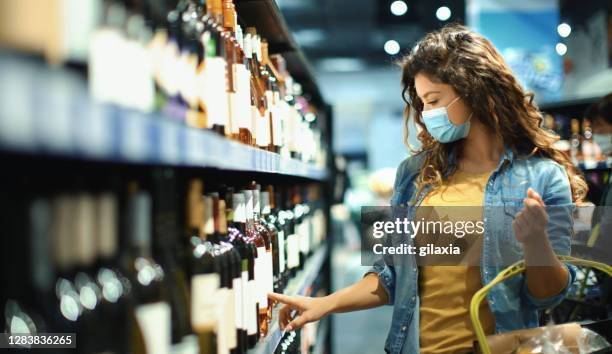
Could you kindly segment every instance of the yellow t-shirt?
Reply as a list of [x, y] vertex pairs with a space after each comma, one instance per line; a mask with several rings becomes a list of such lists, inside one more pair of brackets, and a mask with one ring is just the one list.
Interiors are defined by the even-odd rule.
[[[472, 296], [482, 287], [480, 275], [480, 267], [459, 265], [455, 266], [429, 265], [420, 267], [419, 278], [420, 300], [420, 352], [424, 354], [451, 353], [467, 353], [472, 351], [473, 343], [476, 339], [469, 315], [469, 307]], [[462, 206], [473, 206], [477, 208], [453, 209], [455, 218], [474, 220], [482, 220], [482, 208], [484, 197], [484, 190], [490, 174], [473, 174], [456, 171], [442, 187], [430, 192], [424, 199], [420, 206], [431, 207]], [[485, 300], [481, 305], [480, 316], [486, 334], [493, 334], [495, 326], [494, 318]], [[475, 247], [470, 248], [471, 255], [479, 258], [482, 245], [480, 237]], [[445, 215], [444, 217], [453, 220], [453, 215]], [[450, 208], [441, 208], [445, 214]], [[479, 264], [471, 261], [469, 264]]]

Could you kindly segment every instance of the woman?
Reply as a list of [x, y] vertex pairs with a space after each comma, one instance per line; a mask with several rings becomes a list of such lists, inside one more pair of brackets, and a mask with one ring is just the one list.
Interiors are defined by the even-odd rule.
[[[474, 293], [508, 265], [508, 255], [515, 260], [524, 258], [527, 268], [525, 275], [512, 278], [493, 288], [481, 313], [487, 334], [538, 326], [537, 310], [555, 305], [563, 298], [573, 281], [575, 273], [571, 266], [562, 264], [554, 254], [569, 254], [571, 215], [567, 207], [581, 200], [586, 192], [586, 183], [577, 174], [567, 157], [552, 148], [555, 136], [540, 128], [541, 116], [500, 55], [488, 40], [462, 26], [452, 25], [425, 36], [402, 62], [403, 97], [421, 130], [418, 137], [422, 144], [420, 151], [403, 162], [398, 169], [391, 206], [504, 206], [518, 206], [520, 210], [509, 223], [494, 222], [492, 217], [499, 208], [483, 208], [484, 233], [480, 253], [480, 270], [476, 267], [418, 267], [413, 257], [383, 257], [358, 283], [321, 298], [298, 297], [270, 294], [271, 298], [285, 304], [280, 313], [280, 327], [291, 331], [331, 313], [359, 310], [389, 304], [394, 306], [392, 325], [385, 344], [385, 351], [391, 353], [464, 353], [472, 351], [475, 336], [469, 320], [469, 301]], [[550, 206], [561, 206], [554, 216], [546, 212]], [[293, 309], [299, 311], [295, 319], [290, 317]]]

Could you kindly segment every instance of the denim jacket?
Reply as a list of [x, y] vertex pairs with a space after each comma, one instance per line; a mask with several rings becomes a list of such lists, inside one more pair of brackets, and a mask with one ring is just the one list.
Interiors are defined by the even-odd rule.
[[[500, 217], [494, 213], [504, 207], [509, 206], [515, 208], [514, 214], [521, 209], [529, 186], [541, 195], [546, 205], [549, 216], [547, 231], [552, 248], [559, 255], [569, 255], [573, 224], [572, 215], [573, 207], [568, 177], [563, 167], [549, 158], [537, 157], [524, 158], [516, 156], [512, 149], [506, 148], [495, 171], [491, 175], [485, 187], [483, 217], [485, 231], [483, 235], [483, 241], [480, 265], [481, 280], [483, 285], [488, 283], [501, 271], [514, 262], [523, 258], [522, 247], [515, 238], [511, 225], [511, 220], [503, 222], [492, 222]], [[419, 308], [418, 267], [414, 256], [404, 255], [400, 257], [385, 255], [365, 274], [375, 272], [389, 296], [389, 305], [393, 305], [392, 324], [385, 343], [385, 352], [395, 354], [419, 353]], [[488, 304], [494, 316], [496, 333], [538, 326], [538, 310], [552, 307], [562, 301], [575, 279], [575, 268], [567, 263], [570, 276], [565, 288], [560, 294], [549, 298], [539, 299], [532, 296], [527, 287], [524, 274], [512, 277], [492, 288], [487, 297]], [[405, 159], [398, 168], [391, 203], [392, 208], [409, 204], [418, 206], [427, 192], [427, 188], [415, 200], [417, 204], [412, 204], [416, 193], [415, 180], [422, 165], [424, 152]], [[547, 206], [560, 206], [553, 216]], [[455, 162], [455, 154], [451, 153], [451, 163]], [[414, 217], [414, 207], [407, 217]]]

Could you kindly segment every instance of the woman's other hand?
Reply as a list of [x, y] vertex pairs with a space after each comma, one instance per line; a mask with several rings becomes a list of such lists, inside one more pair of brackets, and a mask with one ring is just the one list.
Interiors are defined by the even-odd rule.
[[524, 245], [543, 240], [546, 235], [546, 228], [548, 221], [548, 215], [546, 211], [544, 202], [539, 194], [532, 189], [530, 187], [527, 192], [527, 196], [524, 200], [524, 207], [516, 216], [512, 224], [516, 239]]

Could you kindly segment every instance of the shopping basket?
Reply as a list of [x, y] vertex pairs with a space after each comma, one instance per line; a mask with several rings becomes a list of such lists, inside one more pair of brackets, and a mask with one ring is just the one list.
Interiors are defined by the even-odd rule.
[[[479, 318], [479, 304], [485, 299], [487, 294], [493, 286], [511, 277], [524, 272], [525, 268], [524, 261], [519, 261], [500, 272], [491, 282], [476, 292], [471, 301], [470, 306], [470, 317], [482, 354], [492, 354], [491, 349], [488, 342], [482, 325]], [[567, 256], [558, 256], [559, 260], [565, 263], [569, 263], [574, 265], [595, 268], [605, 273], [610, 276], [612, 276], [612, 266], [598, 262]]]

